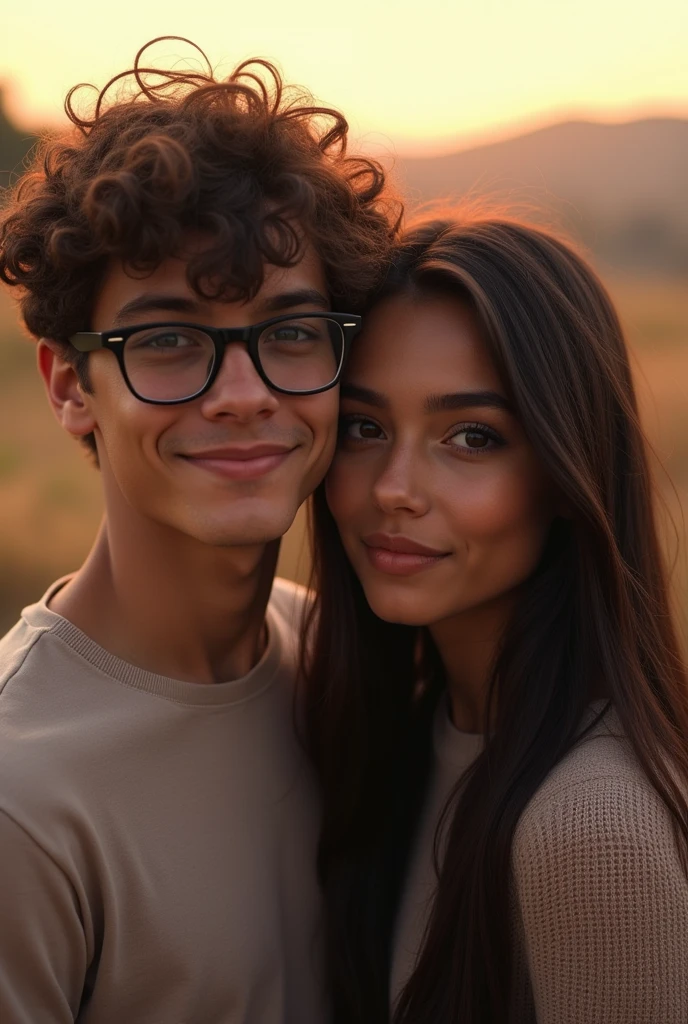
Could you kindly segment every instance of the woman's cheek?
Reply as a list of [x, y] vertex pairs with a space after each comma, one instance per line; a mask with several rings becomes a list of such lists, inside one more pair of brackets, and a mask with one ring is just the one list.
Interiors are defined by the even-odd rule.
[[360, 475], [347, 466], [346, 456], [336, 454], [325, 481], [325, 491], [328, 505], [335, 520], [340, 528], [345, 527], [357, 505], [359, 498], [358, 494]]
[[489, 534], [502, 523], [513, 517], [522, 500], [519, 486], [499, 467], [487, 465], [483, 466], [461, 465], [453, 468], [455, 472], [445, 474], [443, 482], [438, 481], [436, 496], [444, 506], [445, 514], [459, 529], [460, 534], [470, 533]]
[[498, 462], [498, 457], [491, 463], [486, 462], [484, 466], [467, 466], [473, 472], [457, 472], [450, 484], [446, 482], [441, 499], [436, 503], [436, 510], [444, 521], [447, 536], [452, 538], [456, 551], [463, 551], [467, 558], [466, 569], [471, 572], [478, 571], [485, 584], [494, 573], [501, 578], [502, 574], [520, 576], [532, 570], [538, 561], [552, 517], [551, 504], [540, 473], [527, 464]]

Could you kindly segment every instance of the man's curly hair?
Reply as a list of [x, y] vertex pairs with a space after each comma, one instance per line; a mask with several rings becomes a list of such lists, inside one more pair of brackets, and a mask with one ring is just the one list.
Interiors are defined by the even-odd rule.
[[75, 332], [89, 328], [93, 302], [107, 265], [114, 257], [141, 275], [156, 268], [167, 256], [179, 255], [190, 232], [209, 237], [209, 247], [189, 260], [187, 273], [190, 286], [203, 297], [233, 301], [249, 299], [261, 288], [265, 264], [287, 267], [297, 264], [309, 242], [323, 263], [334, 307], [355, 312], [381, 279], [402, 209], [377, 161], [347, 154], [348, 123], [337, 110], [316, 106], [307, 92], [284, 85], [279, 71], [269, 62], [258, 58], [240, 64], [228, 77], [218, 80], [200, 49], [208, 70], [161, 70], [143, 65], [143, 55], [158, 38], [139, 50], [132, 69], [117, 75], [99, 92], [91, 116], [78, 114], [73, 100], [86, 86], [74, 86], [64, 104], [72, 127], [66, 136], [45, 140], [31, 169], [18, 183], [0, 220], [0, 279], [20, 289], [20, 309], [29, 332], [65, 344], [68, 357], [77, 360], [66, 340]]

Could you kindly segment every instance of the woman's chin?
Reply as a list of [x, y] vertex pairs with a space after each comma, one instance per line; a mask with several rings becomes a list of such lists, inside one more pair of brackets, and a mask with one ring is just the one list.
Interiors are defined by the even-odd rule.
[[373, 612], [381, 619], [390, 623], [415, 627], [428, 626], [437, 620], [435, 614], [429, 615], [427, 601], [423, 602], [419, 595], [390, 595], [371, 589], [365, 591], [367, 600]]

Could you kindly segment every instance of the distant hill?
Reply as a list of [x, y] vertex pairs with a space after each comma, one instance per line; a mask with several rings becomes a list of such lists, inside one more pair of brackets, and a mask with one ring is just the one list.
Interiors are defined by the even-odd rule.
[[[396, 169], [411, 206], [439, 198], [459, 198], [466, 195], [493, 195], [519, 205], [525, 203], [539, 208], [590, 247], [607, 268], [645, 273], [688, 273], [688, 119], [655, 118], [615, 125], [576, 121], [562, 123], [506, 140], [439, 157], [399, 159]], [[0, 189], [16, 179], [37, 137], [15, 125], [6, 113], [0, 89]]]
[[411, 204], [442, 198], [455, 198], [471, 194], [495, 195], [503, 199], [534, 204], [547, 211], [553, 211], [557, 222], [572, 230], [606, 261], [618, 269], [688, 272], [688, 120], [656, 118], [614, 125], [578, 121], [566, 122], [503, 141], [439, 157], [398, 160], [397, 171]]
[[23, 131], [13, 124], [6, 112], [3, 93], [0, 87], [0, 188], [6, 188], [9, 183], [14, 181], [23, 168], [23, 162], [37, 140], [36, 136], [29, 132]]

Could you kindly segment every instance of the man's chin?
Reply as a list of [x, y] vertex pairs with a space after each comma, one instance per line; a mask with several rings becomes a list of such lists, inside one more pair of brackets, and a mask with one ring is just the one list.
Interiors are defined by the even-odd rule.
[[196, 522], [190, 531], [197, 540], [212, 547], [229, 548], [265, 545], [281, 539], [293, 523], [297, 509], [281, 512], [271, 508], [261, 515], [258, 511], [251, 515], [223, 518]]

